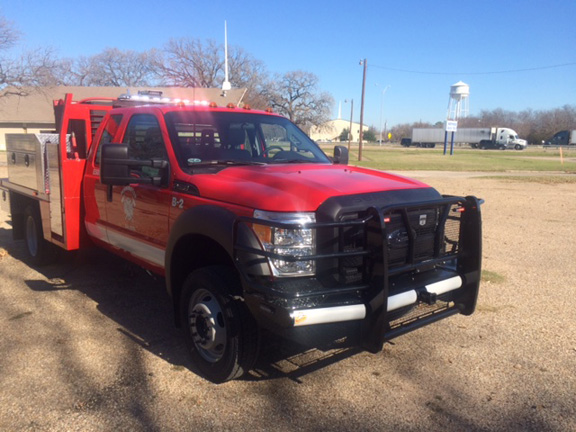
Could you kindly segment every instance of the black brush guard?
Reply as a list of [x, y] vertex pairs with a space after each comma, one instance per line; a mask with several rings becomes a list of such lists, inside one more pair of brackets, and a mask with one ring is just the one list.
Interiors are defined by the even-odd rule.
[[[385, 341], [457, 313], [472, 315], [476, 305], [481, 272], [481, 201], [474, 196], [462, 197], [445, 196], [438, 200], [379, 207], [373, 206], [361, 212], [340, 215], [337, 221], [308, 224], [289, 224], [244, 217], [237, 219], [234, 229], [234, 247], [237, 266], [242, 276], [247, 300], [253, 311], [270, 311], [266, 319], [272, 319], [283, 328], [291, 325], [287, 318], [291, 310], [304, 308], [329, 307], [363, 303], [367, 311], [362, 327], [364, 346], [371, 351], [379, 351]], [[253, 235], [247, 237], [245, 228], [254, 223], [287, 229], [316, 229], [317, 253], [311, 256], [282, 255], [263, 250]], [[277, 278], [264, 274], [261, 269], [267, 266], [268, 258], [286, 261], [316, 261], [316, 276]], [[388, 297], [414, 288], [419, 288], [418, 303], [397, 310], [387, 311]], [[426, 294], [420, 287], [456, 276], [463, 280], [460, 288], [439, 296]]]

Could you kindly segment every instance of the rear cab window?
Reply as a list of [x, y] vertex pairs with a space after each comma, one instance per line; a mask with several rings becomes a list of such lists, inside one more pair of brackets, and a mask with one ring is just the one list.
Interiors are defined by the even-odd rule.
[[100, 162], [101, 150], [102, 145], [113, 142], [123, 118], [123, 114], [115, 114], [108, 117], [104, 126], [104, 129], [100, 138], [97, 144], [97, 152], [95, 160], [95, 165], [99, 165]]

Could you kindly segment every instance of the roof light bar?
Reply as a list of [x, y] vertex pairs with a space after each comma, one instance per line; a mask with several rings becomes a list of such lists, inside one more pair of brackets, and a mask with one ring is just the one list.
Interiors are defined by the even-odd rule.
[[217, 103], [204, 100], [193, 100], [177, 98], [162, 97], [161, 92], [139, 92], [139, 95], [123, 94], [118, 97], [118, 100], [125, 101], [132, 101], [150, 104], [167, 104], [188, 105], [217, 107]]

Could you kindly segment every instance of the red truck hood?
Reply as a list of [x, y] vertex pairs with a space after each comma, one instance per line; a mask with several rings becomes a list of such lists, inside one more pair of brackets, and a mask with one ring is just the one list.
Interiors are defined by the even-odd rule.
[[202, 197], [263, 210], [278, 211], [314, 211], [327, 199], [333, 196], [337, 196], [395, 190], [425, 188], [430, 187], [419, 181], [374, 170], [350, 166], [328, 165], [299, 165], [276, 165], [231, 167], [214, 174], [197, 174], [191, 177], [191, 182], [197, 186]]

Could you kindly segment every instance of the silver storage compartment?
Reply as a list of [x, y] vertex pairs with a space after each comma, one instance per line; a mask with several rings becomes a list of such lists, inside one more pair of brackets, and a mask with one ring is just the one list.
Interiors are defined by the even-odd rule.
[[46, 143], [59, 143], [59, 138], [58, 134], [6, 134], [6, 137], [8, 178], [10, 182], [36, 191], [41, 195], [45, 195], [49, 186], [48, 179], [48, 173], [46, 163], [45, 151]]

